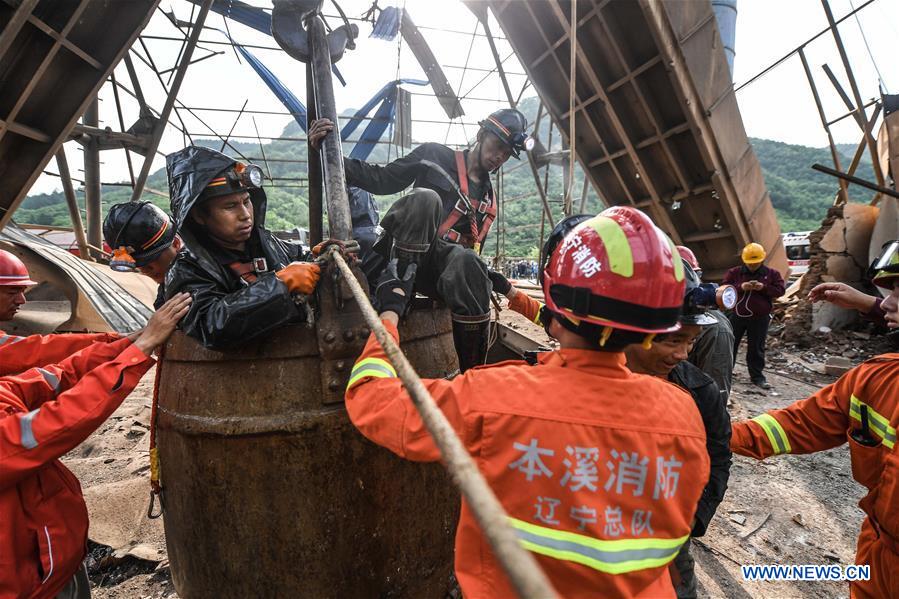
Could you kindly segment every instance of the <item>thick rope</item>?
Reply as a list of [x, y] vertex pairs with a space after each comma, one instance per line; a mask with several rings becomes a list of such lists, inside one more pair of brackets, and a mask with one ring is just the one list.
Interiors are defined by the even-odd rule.
[[[154, 519], [159, 517], [162, 513], [161, 492], [161, 473], [156, 440], [159, 393], [164, 356], [165, 344], [159, 350], [156, 367], [151, 408], [149, 438], [150, 487], [150, 502], [147, 514], [149, 518]], [[158, 512], [154, 512], [155, 502], [160, 500], [160, 507]]]
[[496, 556], [520, 597], [545, 599], [557, 596], [534, 556], [520, 545], [516, 534], [508, 521], [508, 516], [452, 427], [395, 341], [384, 326], [365, 292], [337, 248], [333, 246], [328, 254], [340, 270], [362, 312], [366, 322], [390, 360], [442, 456], [442, 460], [463, 495]]

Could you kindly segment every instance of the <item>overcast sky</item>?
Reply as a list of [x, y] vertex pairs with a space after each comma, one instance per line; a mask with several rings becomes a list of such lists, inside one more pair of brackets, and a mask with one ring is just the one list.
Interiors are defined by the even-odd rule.
[[[474, 134], [477, 120], [506, 103], [499, 78], [487, 72], [495, 66], [486, 41], [472, 14], [457, 0], [382, 0], [380, 6], [404, 5], [423, 33], [464, 104], [465, 116], [448, 126], [445, 113], [426, 87], [407, 86], [413, 96], [414, 139], [462, 144]], [[230, 47], [213, 43], [227, 41], [225, 34], [209, 29], [204, 32], [193, 59], [215, 52], [223, 53], [190, 66], [179, 96], [180, 102], [197, 109], [194, 116], [183, 110], [178, 111], [191, 134], [211, 137], [210, 128], [224, 134], [234, 126], [234, 136], [256, 137], [277, 136], [291, 120], [291, 116], [246, 113], [234, 122], [245, 101], [247, 111], [285, 112], [282, 106], [246, 62], [239, 61]], [[825, 146], [826, 140], [798, 56], [794, 56], [737, 94], [748, 135], [817, 147]], [[734, 80], [738, 86], [827, 26], [820, 0], [739, 0]], [[879, 96], [876, 60], [888, 91], [899, 94], [899, 75], [895, 66], [893, 47], [899, 35], [899, 1], [877, 0], [839, 26], [864, 100]], [[359, 107], [393, 78], [426, 78], [407, 46], [368, 37], [372, 25], [361, 22], [356, 51], [348, 51], [338, 65], [348, 82], [345, 88], [334, 82], [338, 111]], [[231, 35], [238, 43], [271, 47], [250, 49], [305, 103], [305, 66], [275, 48], [272, 38], [229, 21]], [[845, 108], [820, 67], [827, 62], [851, 94], [832, 36], [828, 32], [806, 49], [829, 119], [845, 113]], [[182, 35], [163, 15], [157, 12], [144, 32], [146, 46], [159, 70], [173, 68], [180, 50]], [[143, 91], [150, 104], [159, 110], [165, 100], [162, 85], [150, 69], [136, 59]], [[107, 151], [102, 153], [104, 183], [129, 178], [123, 151]], [[120, 128], [110, 85], [101, 90], [101, 126]], [[860, 130], [850, 118], [833, 128], [838, 142], [857, 143]], [[195, 7], [186, 0], [163, 0], [160, 7], [186, 21]], [[170, 126], [159, 148], [167, 153], [184, 146], [184, 135]], [[515, 94], [524, 84], [523, 70], [513, 55], [505, 62]], [[340, 4], [349, 17], [358, 17], [368, 8], [371, 0], [341, 0]], [[74, 142], [65, 145], [74, 176], [81, 179], [81, 151]], [[830, 0], [837, 20], [866, 0]], [[121, 93], [126, 129], [137, 117], [137, 102]], [[59, 178], [42, 176], [31, 192], [59, 190]], [[223, 17], [211, 13], [206, 26], [224, 29]], [[125, 66], [116, 68], [116, 79], [131, 89]], [[498, 44], [502, 58], [511, 55], [510, 47], [501, 39]], [[251, 0], [253, 5], [269, 7], [267, 0]], [[157, 156], [153, 169], [164, 166], [164, 160]], [[870, 50], [866, 49], [859, 26], [864, 29]], [[326, 1], [325, 13], [334, 14], [333, 5]], [[154, 39], [150, 36], [179, 38], [175, 40]], [[341, 23], [335, 18], [329, 20], [335, 28]], [[498, 26], [494, 24], [494, 34], [502, 35]], [[135, 157], [136, 171], [141, 157]], [[54, 161], [47, 168], [55, 172]]]

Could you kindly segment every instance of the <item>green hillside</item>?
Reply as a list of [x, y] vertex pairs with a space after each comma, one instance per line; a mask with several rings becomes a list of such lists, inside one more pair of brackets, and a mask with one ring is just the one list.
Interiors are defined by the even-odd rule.
[[[807, 147], [760, 139], [752, 139], [783, 231], [816, 229], [833, 201], [837, 188], [837, 180], [809, 168], [815, 163], [831, 165], [830, 150]], [[305, 184], [290, 179], [306, 178], [306, 144], [293, 141], [274, 141], [264, 146], [264, 154], [274, 182], [266, 191], [269, 198], [267, 224], [270, 228], [283, 230], [308, 226], [308, 211]], [[513, 256], [536, 256], [542, 209], [529, 167], [512, 160], [507, 166], [504, 182], [505, 204], [506, 253]], [[62, 192], [29, 196], [15, 214], [17, 222], [63, 226], [69, 225], [68, 215]], [[563, 184], [561, 167], [553, 167], [549, 175], [549, 196], [556, 215], [561, 211]], [[130, 187], [105, 186], [103, 190], [104, 211], [111, 204], [129, 200]], [[249, 157], [258, 157], [263, 154], [257, 143], [232, 143], [238, 152], [226, 149], [229, 154], [241, 153]], [[164, 171], [160, 170], [150, 176], [147, 187], [164, 192], [168, 190]], [[384, 163], [388, 157], [387, 145], [379, 145], [369, 160]], [[592, 213], [601, 209], [601, 203], [591, 189], [585, 210]], [[859, 201], [870, 199], [870, 192], [851, 185], [850, 196]], [[536, 100], [531, 97], [521, 105], [529, 119], [535, 118]], [[870, 161], [863, 161], [857, 174], [869, 180], [873, 179]], [[843, 169], [848, 167], [854, 147], [841, 145]], [[302, 137], [299, 127], [293, 122], [284, 130], [283, 137]], [[143, 196], [164, 208], [169, 207], [167, 198], [148, 193]], [[577, 211], [583, 179], [579, 171], [573, 193]], [[194, 140], [218, 150], [222, 142], [213, 140]], [[382, 214], [395, 198], [379, 198]], [[495, 235], [491, 235], [484, 252], [493, 253], [495, 246]], [[544, 126], [540, 136], [545, 144], [548, 132]], [[552, 149], [559, 149], [558, 135]], [[345, 144], [345, 152], [351, 151], [353, 145]]]

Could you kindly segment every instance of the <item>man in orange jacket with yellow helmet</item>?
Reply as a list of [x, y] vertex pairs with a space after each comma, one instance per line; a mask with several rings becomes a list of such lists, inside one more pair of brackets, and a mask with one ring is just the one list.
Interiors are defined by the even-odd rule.
[[[670, 240], [636, 209], [611, 208], [571, 230], [553, 252], [542, 281], [547, 301], [544, 322], [562, 348], [542, 354], [536, 366], [517, 361], [473, 368], [451, 380], [425, 380], [426, 386], [460, 436], [509, 515], [523, 545], [533, 552], [560, 596], [675, 596], [667, 567], [688, 537], [695, 508], [710, 471], [702, 421], [689, 395], [664, 380], [632, 373], [625, 367], [624, 346], [650, 341], [654, 334], [677, 330], [685, 279], [680, 259]], [[351, 375], [345, 401], [350, 418], [365, 436], [404, 458], [420, 461], [437, 461], [440, 455], [379, 343], [371, 336]], [[464, 500], [456, 538], [456, 575], [466, 598], [514, 597], [513, 590]], [[414, 265], [397, 274], [394, 261], [376, 287], [386, 329], [397, 339], [396, 323], [406, 307], [414, 284]]]
[[[850, 583], [851, 596], [857, 599], [899, 597], [899, 453], [895, 442], [899, 425], [899, 353], [888, 353], [866, 361], [848, 372], [837, 381], [814, 394], [783, 409], [773, 410], [749, 420], [734, 424], [731, 447], [734, 452], [758, 459], [780, 454], [817, 452], [849, 443], [852, 477], [869, 491], [858, 505], [866, 514], [858, 541], [856, 563], [870, 565], [870, 580]], [[874, 284], [892, 290], [881, 306], [890, 318], [899, 318], [899, 240], [888, 245], [875, 265]]]

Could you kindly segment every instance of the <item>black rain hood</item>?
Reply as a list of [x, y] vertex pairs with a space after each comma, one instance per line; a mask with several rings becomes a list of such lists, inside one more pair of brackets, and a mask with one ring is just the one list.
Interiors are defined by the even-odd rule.
[[[166, 156], [166, 163], [169, 185], [171, 212], [176, 222], [176, 230], [180, 231], [187, 221], [189, 213], [197, 203], [200, 196], [210, 182], [235, 165], [237, 161], [217, 151], [205, 147], [192, 145]], [[254, 208], [254, 228], [264, 227], [267, 200], [264, 190], [260, 188], [248, 188]]]

